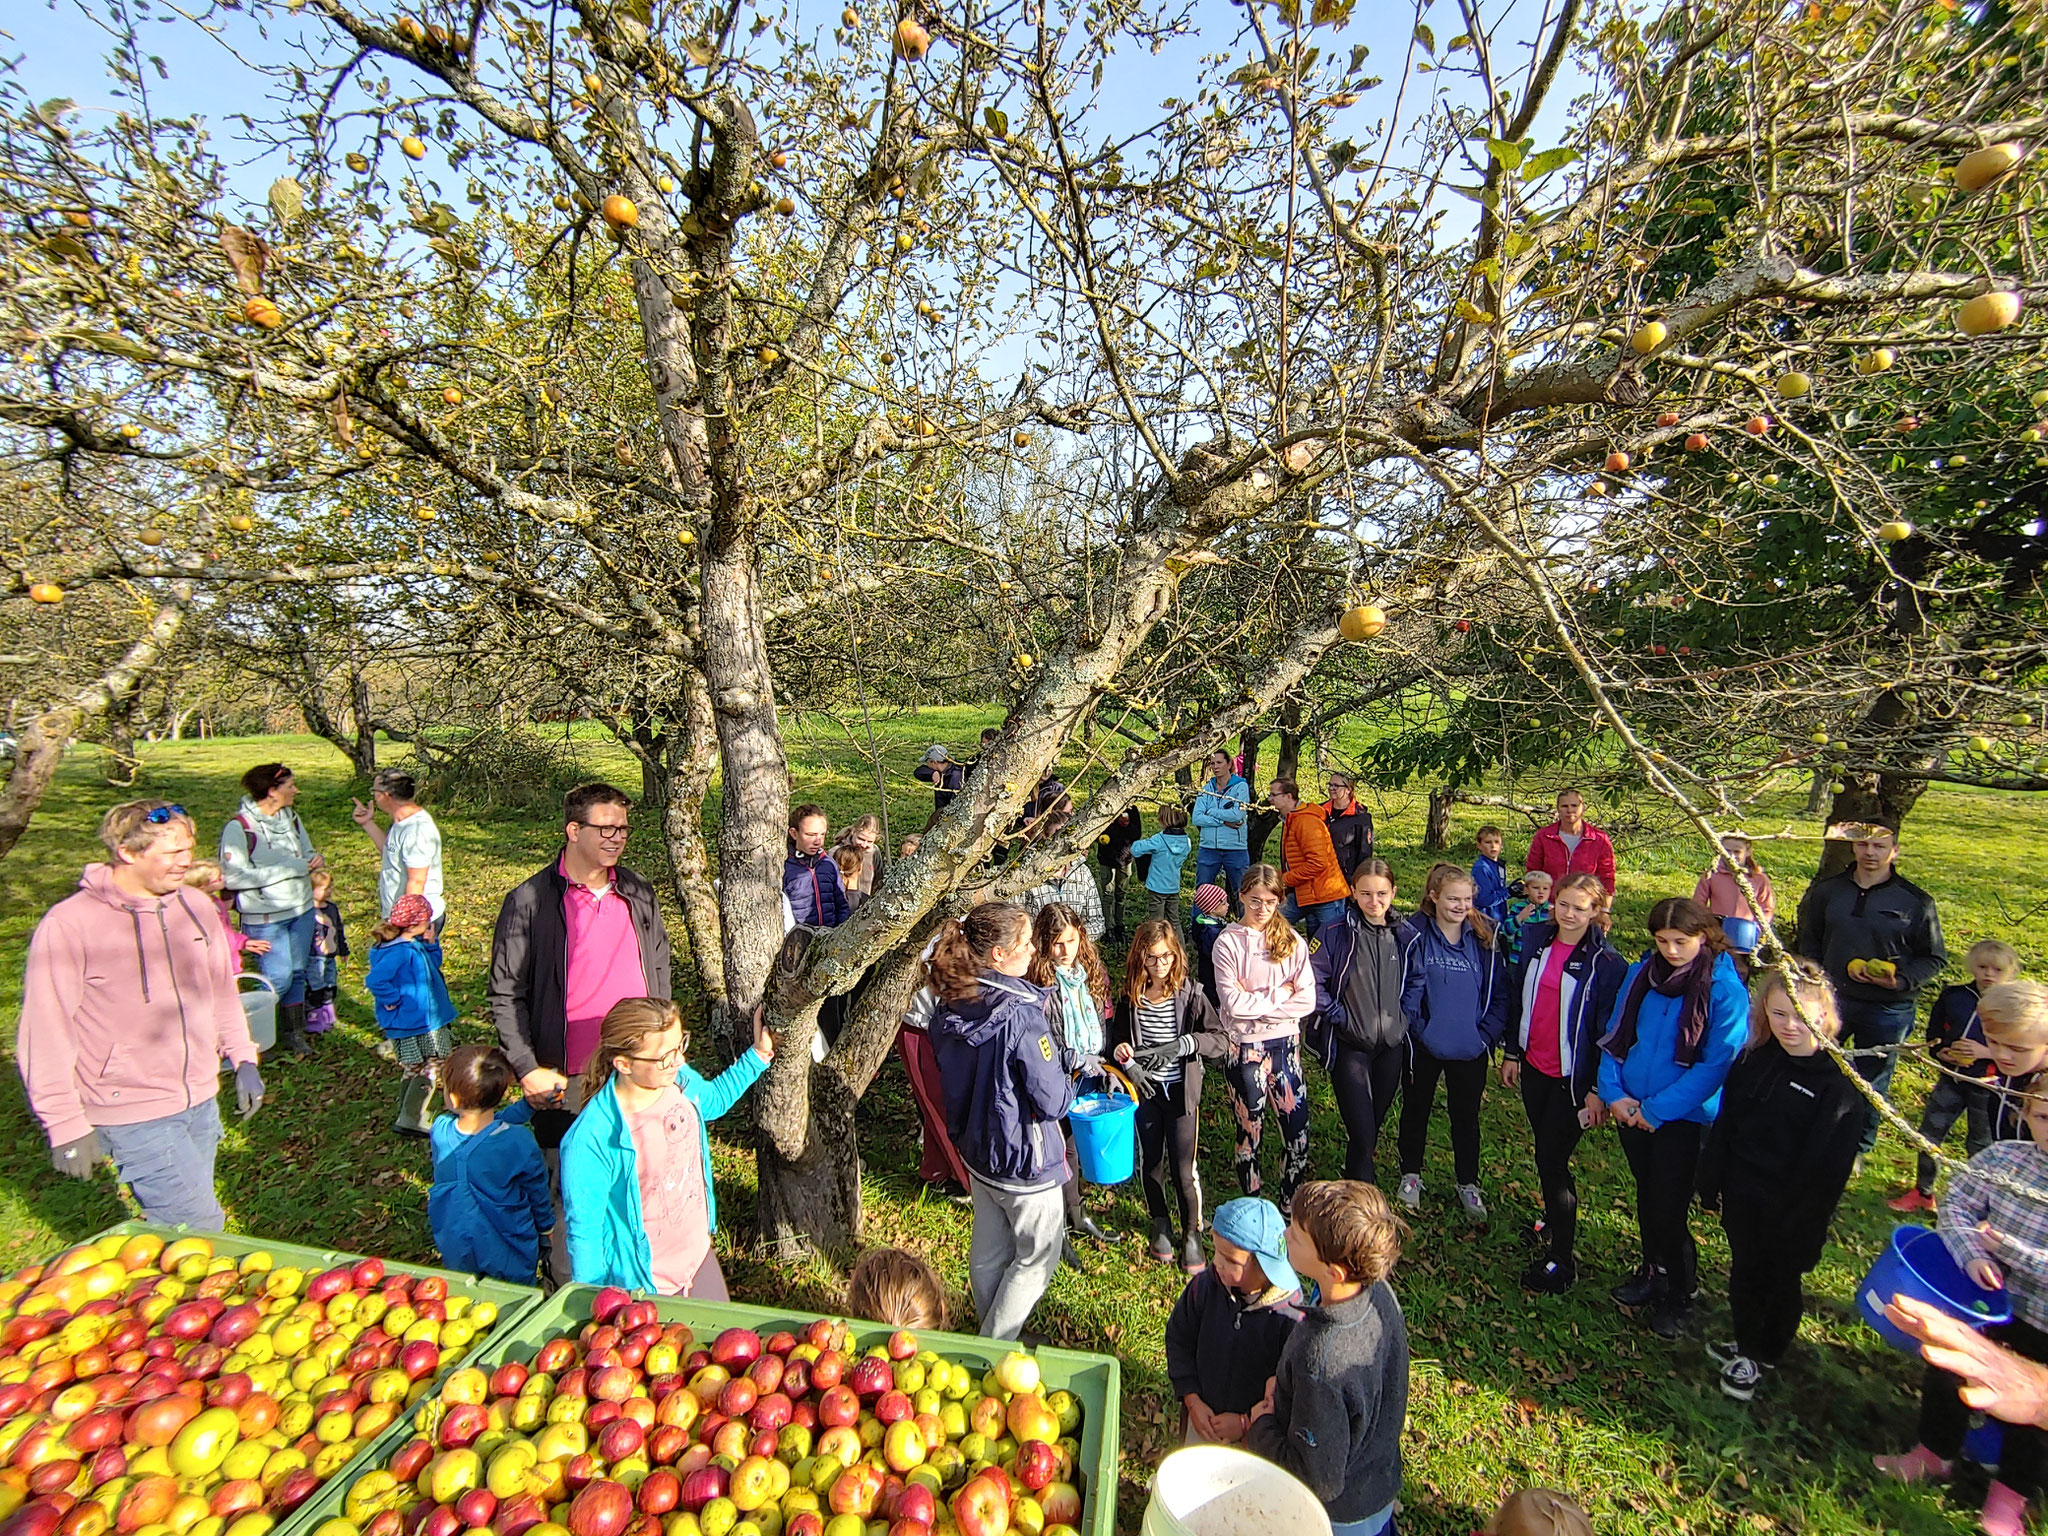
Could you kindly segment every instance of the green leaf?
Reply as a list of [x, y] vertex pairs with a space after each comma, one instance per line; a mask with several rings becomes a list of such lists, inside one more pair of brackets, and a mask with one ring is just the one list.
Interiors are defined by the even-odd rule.
[[1563, 146], [1539, 152], [1520, 163], [1522, 180], [1532, 182], [1566, 166], [1579, 158], [1579, 150]]
[[281, 224], [288, 224], [299, 216], [304, 206], [304, 188], [294, 177], [284, 176], [276, 179], [268, 189], [268, 204]]
[[1433, 57], [1437, 51], [1432, 29], [1426, 23], [1418, 21], [1414, 29], [1414, 40]]
[[1473, 40], [1470, 34], [1458, 34], [1446, 46], [1446, 54], [1453, 53], [1473, 46]]
[[1521, 232], [1509, 232], [1503, 239], [1503, 250], [1510, 260], [1517, 258], [1532, 246], [1534, 238], [1532, 234]]
[[1462, 185], [1445, 183], [1443, 188], [1469, 200], [1482, 203], [1486, 200], [1487, 190], [1483, 187], [1467, 187]]
[[1500, 261], [1496, 258], [1488, 257], [1474, 263], [1473, 272], [1496, 283], [1500, 282], [1501, 272]]
[[1489, 156], [1507, 171], [1513, 172], [1523, 164], [1525, 151], [1521, 145], [1487, 136], [1486, 145]]
[[984, 109], [983, 118], [985, 127], [990, 137], [1000, 140], [1007, 137], [1007, 118], [1005, 113], [992, 106]]

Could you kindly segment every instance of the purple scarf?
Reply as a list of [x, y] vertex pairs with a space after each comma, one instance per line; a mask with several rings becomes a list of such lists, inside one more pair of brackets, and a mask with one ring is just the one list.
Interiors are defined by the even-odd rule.
[[1659, 952], [1653, 952], [1633, 976], [1616, 1028], [1601, 1042], [1602, 1050], [1623, 1061], [1636, 1043], [1639, 1011], [1646, 996], [1652, 989], [1666, 997], [1682, 997], [1674, 1056], [1678, 1065], [1689, 1067], [1696, 1061], [1707, 1024], [1717, 953], [1703, 946], [1698, 955], [1685, 966], [1673, 968]]

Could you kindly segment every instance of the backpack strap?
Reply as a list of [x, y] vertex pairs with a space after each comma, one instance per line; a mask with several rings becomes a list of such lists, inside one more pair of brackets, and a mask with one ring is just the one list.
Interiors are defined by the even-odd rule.
[[233, 819], [242, 826], [248, 845], [247, 852], [253, 859], [258, 843], [258, 838], [252, 822], [245, 814], [237, 813]]

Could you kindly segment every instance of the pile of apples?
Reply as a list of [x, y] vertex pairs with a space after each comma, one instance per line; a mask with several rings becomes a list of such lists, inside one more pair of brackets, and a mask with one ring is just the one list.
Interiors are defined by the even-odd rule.
[[0, 1536], [262, 1536], [430, 1390], [445, 1356], [456, 1357], [497, 1321], [497, 1306], [452, 1293], [443, 1277], [388, 1274], [382, 1259], [368, 1258], [310, 1276], [258, 1250], [239, 1258], [215, 1254], [208, 1238], [144, 1236], [102, 1238], [0, 1281]]
[[1026, 1353], [1008, 1353], [985, 1377], [925, 1349], [906, 1331], [860, 1354], [846, 1325], [821, 1318], [797, 1333], [727, 1329], [703, 1347], [684, 1324], [661, 1325], [656, 1304], [608, 1287], [593, 1297], [592, 1321], [575, 1336], [550, 1338], [528, 1362], [456, 1370], [414, 1414], [417, 1433], [385, 1467], [360, 1476], [345, 1496], [342, 1516], [321, 1526], [314, 1536], [1006, 1536], [1077, 1536], [1083, 1501], [1076, 1467], [1082, 1408], [1067, 1391], [1042, 1392], [1038, 1364]]

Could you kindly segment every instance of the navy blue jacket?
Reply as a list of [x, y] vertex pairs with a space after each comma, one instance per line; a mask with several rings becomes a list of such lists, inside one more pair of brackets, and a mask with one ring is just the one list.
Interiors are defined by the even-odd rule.
[[[1942, 989], [1930, 1009], [1927, 1030], [1928, 1045], [1936, 1052], [1967, 1039], [1981, 1046], [1984, 1042], [1983, 1028], [1977, 1012], [1979, 992], [1974, 982], [1951, 984]], [[1986, 1057], [1964, 1066], [1943, 1062], [1945, 1070], [1970, 1078], [1987, 1080], [1996, 1075], [1995, 1065]]]
[[942, 1077], [948, 1134], [971, 1172], [983, 1181], [1010, 1192], [1034, 1192], [1066, 1182], [1064, 1143], [1059, 1125], [1074, 1099], [1070, 1055], [1059, 1042], [1054, 1016], [1058, 1005], [1051, 992], [1019, 978], [983, 971], [977, 998], [956, 1000], [940, 999], [928, 1030]]
[[1497, 926], [1504, 922], [1510, 893], [1506, 869], [1503, 862], [1480, 853], [1471, 865], [1471, 875], [1475, 885], [1474, 906]]
[[[1345, 901], [1342, 921], [1324, 924], [1311, 944], [1311, 968], [1317, 991], [1317, 1012], [1306, 1024], [1307, 1041], [1328, 1068], [1334, 1061], [1337, 1040], [1363, 1050], [1401, 1044], [1408, 1032], [1403, 1011], [1406, 951], [1412, 940], [1411, 919], [1392, 916], [1385, 926], [1368, 925], [1355, 901]], [[1353, 1018], [1347, 1001], [1347, 981], [1354, 966], [1368, 967], [1360, 976], [1366, 996], [1379, 1004], [1370, 1018]]]
[[852, 910], [839, 870], [829, 854], [810, 855], [791, 851], [786, 858], [783, 879], [783, 887], [798, 926], [834, 927], [844, 922]]
[[1445, 940], [1436, 922], [1418, 913], [1409, 926], [1402, 1008], [1411, 1040], [1439, 1060], [1462, 1061], [1486, 1057], [1500, 1042], [1506, 1030], [1507, 1004], [1503, 957], [1497, 948], [1482, 945], [1469, 923], [1455, 945]]
[[949, 761], [941, 767], [923, 761], [913, 768], [913, 777], [934, 784], [935, 811], [943, 811], [964, 787], [964, 779], [975, 763], [963, 764]]
[[[1574, 949], [1565, 969], [1560, 989], [1560, 1059], [1575, 1102], [1581, 1102], [1596, 1086], [1599, 1057], [1598, 1041], [1607, 1031], [1629, 963], [1612, 945], [1604, 931], [1594, 925]], [[1506, 1036], [1505, 1055], [1519, 1059], [1526, 1054], [1533, 1009], [1546, 955], [1558, 936], [1554, 923], [1536, 924], [1524, 932], [1520, 957], [1510, 966], [1507, 986], [1509, 1018], [1513, 1026]]]
[[463, 1135], [452, 1112], [438, 1117], [431, 1130], [434, 1184], [427, 1203], [431, 1229], [446, 1268], [530, 1286], [537, 1273], [541, 1237], [555, 1225], [548, 1172], [530, 1125], [534, 1111], [523, 1101], [501, 1110], [490, 1124], [474, 1135]]
[[1299, 1293], [1282, 1293], [1272, 1287], [1260, 1296], [1247, 1296], [1223, 1284], [1212, 1269], [1204, 1269], [1188, 1282], [1167, 1320], [1164, 1348], [1172, 1389], [1177, 1400], [1195, 1393], [1212, 1413], [1247, 1413], [1263, 1399], [1268, 1381], [1276, 1375], [1281, 1352], [1302, 1315]]

